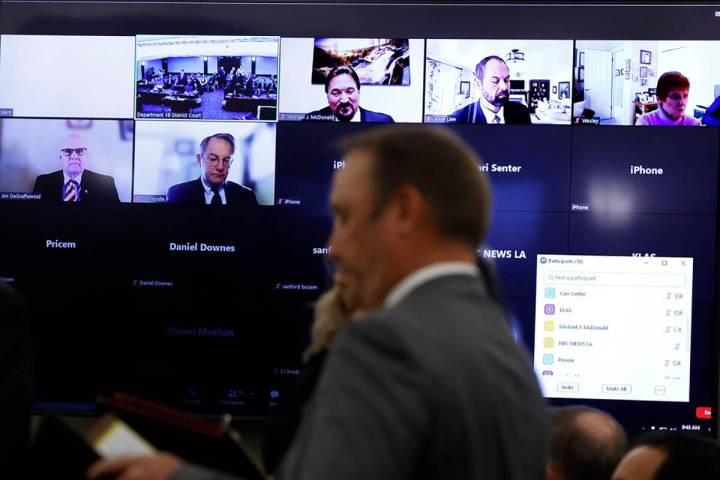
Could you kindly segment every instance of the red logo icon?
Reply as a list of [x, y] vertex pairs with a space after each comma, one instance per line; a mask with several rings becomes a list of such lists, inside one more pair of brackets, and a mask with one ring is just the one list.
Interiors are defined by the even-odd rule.
[[699, 419], [712, 419], [712, 408], [710, 407], [705, 407], [701, 406], [696, 408], [696, 417]]

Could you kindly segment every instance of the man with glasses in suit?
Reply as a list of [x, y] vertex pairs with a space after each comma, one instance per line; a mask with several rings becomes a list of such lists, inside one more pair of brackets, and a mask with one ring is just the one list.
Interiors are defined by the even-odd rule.
[[232, 156], [235, 151], [235, 139], [230, 133], [216, 133], [202, 140], [200, 146], [200, 152], [196, 157], [203, 172], [198, 179], [171, 186], [168, 191], [167, 198], [167, 203], [221, 206], [258, 205], [255, 195], [249, 188], [227, 180], [233, 160]]
[[85, 138], [77, 134], [72, 134], [65, 138], [59, 153], [62, 169], [48, 174], [39, 175], [36, 179], [33, 190], [33, 194], [40, 194], [42, 200], [58, 202], [119, 202], [119, 198], [113, 177], [97, 173], [85, 168], [90, 159], [90, 153]]

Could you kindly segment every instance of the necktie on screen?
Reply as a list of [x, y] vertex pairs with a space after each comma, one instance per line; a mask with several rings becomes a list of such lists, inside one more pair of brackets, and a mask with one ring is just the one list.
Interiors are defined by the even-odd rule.
[[211, 205], [216, 206], [220, 206], [223, 204], [219, 192], [219, 187], [214, 187], [211, 189], [213, 193], [213, 196], [211, 200]]
[[495, 124], [500, 124], [501, 122], [501, 118], [496, 114], [493, 119], [492, 122]]
[[78, 187], [78, 183], [70, 179], [65, 186], [65, 192], [63, 198], [63, 202], [77, 202], [79, 197], [78, 192], [79, 192]]

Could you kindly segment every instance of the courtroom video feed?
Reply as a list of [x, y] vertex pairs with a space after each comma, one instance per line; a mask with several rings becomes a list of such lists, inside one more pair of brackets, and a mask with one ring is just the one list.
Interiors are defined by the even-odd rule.
[[574, 70], [573, 112], [575, 124], [607, 125], [668, 126], [720, 126], [720, 64], [713, 60], [720, 57], [720, 42], [694, 41], [578, 41], [576, 45]]
[[350, 122], [377, 123], [409, 122], [418, 123], [422, 121], [422, 86], [424, 50], [424, 40], [382, 38], [362, 39], [321, 38], [283, 38], [281, 42], [283, 91], [280, 103], [280, 120], [293, 121]]
[[35, 119], [0, 119], [0, 200], [31, 200], [53, 202], [107, 203], [130, 202], [131, 194], [133, 160], [133, 120]]
[[435, 123], [490, 124], [570, 124], [571, 114], [571, 85], [573, 41], [560, 40], [428, 40], [425, 79], [425, 122]]
[[2, 88], [0, 88], [0, 117], [87, 118], [133, 118], [133, 99], [132, 70], [134, 63], [134, 38], [117, 36], [1, 35], [0, 40], [0, 76]]
[[251, 207], [257, 205], [273, 205], [275, 184], [275, 148], [276, 124], [271, 122], [257, 122], [244, 124], [235, 122], [168, 122], [138, 121], [136, 125], [137, 137], [135, 148], [134, 203], [165, 203], [235, 207]]
[[277, 120], [278, 66], [279, 37], [217, 36], [162, 36], [138, 35], [136, 45], [136, 118], [149, 119], [236, 120], [266, 120], [273, 121]]

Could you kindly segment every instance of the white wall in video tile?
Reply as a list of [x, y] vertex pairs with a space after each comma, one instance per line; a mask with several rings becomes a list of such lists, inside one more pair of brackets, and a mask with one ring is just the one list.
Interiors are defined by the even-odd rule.
[[115, 118], [133, 118], [134, 90], [133, 82], [135, 37], [101, 36], [43, 36], [3, 35], [0, 39], [0, 109], [12, 109], [12, 116], [41, 117]]

